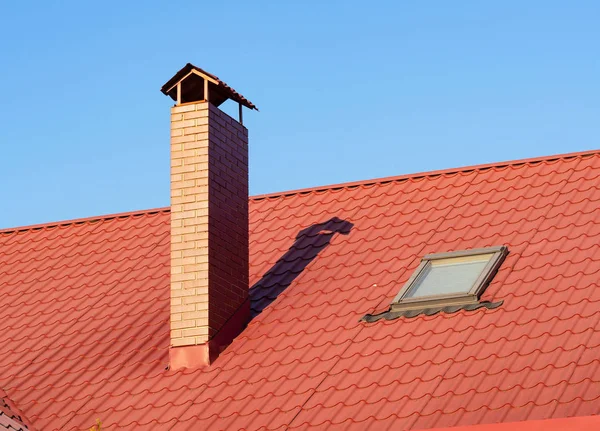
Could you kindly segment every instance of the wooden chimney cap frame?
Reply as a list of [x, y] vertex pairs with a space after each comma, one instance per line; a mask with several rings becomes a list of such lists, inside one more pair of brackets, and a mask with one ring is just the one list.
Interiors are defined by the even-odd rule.
[[205, 100], [218, 107], [229, 98], [239, 104], [239, 120], [243, 125], [242, 112], [243, 105], [249, 109], [259, 110], [254, 104], [230, 87], [216, 76], [198, 67], [188, 63], [179, 71], [166, 83], [161, 87], [161, 92], [170, 97], [175, 101], [177, 105], [184, 103], [195, 102]]

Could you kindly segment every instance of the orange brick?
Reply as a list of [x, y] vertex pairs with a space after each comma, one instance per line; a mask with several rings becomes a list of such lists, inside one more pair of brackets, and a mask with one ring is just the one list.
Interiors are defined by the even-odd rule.
[[205, 181], [208, 182], [209, 173], [208, 169], [204, 169], [206, 170], [196, 170], [184, 172], [184, 180], [198, 180], [200, 179]]
[[191, 165], [195, 165], [197, 170], [201, 170], [208, 169], [209, 165], [209, 158], [208, 154], [202, 154], [202, 152], [197, 149], [192, 150], [187, 150], [183, 152], [188, 154], [184, 159], [184, 164]]
[[188, 312], [196, 310], [193, 304], [188, 304], [186, 305], [171, 305], [171, 314], [178, 313]]
[[200, 319], [201, 320], [207, 318], [208, 318], [208, 309], [205, 309], [205, 310], [183, 313], [183, 319], [186, 319], [186, 321], [196, 320]]
[[204, 231], [206, 232], [198, 232], [191, 234], [187, 234], [185, 237], [187, 241], [196, 241], [196, 245], [198, 241], [201, 241], [208, 240], [208, 231]]
[[209, 216], [204, 216], [198, 217], [196, 216], [194, 217], [183, 218], [183, 224], [184, 226], [197, 225], [204, 223], [208, 223]]
[[187, 112], [183, 114], [183, 118], [186, 119], [191, 119], [206, 118], [208, 121], [208, 111], [209, 110], [206, 109], [202, 110], [198, 110], [195, 112]]
[[[180, 174], [178, 173], [187, 174], [191, 174], [195, 173], [195, 167], [192, 165], [186, 165], [182, 164], [173, 166], [172, 164], [171, 168], [171, 172], [175, 174]], [[171, 162], [173, 163], [178, 161], [176, 160]], [[193, 176], [189, 177], [193, 179]]]
[[[185, 136], [172, 137], [171, 139], [171, 143], [174, 144], [184, 144], [192, 142], [196, 141], [195, 140], [195, 135], [183, 135]], [[185, 149], [185, 144], [184, 147]]]
[[[198, 279], [187, 281], [181, 282], [177, 282], [174, 284], [179, 284], [184, 287], [181, 288], [190, 289], [194, 288], [197, 289], [203, 289], [207, 288], [208, 284], [208, 278], [204, 279], [200, 278], [202, 279]], [[190, 311], [195, 311], [193, 310], [187, 310]]]
[[[175, 239], [180, 239], [178, 238], [173, 238], [173, 240], [171, 244], [171, 252], [181, 251], [185, 251], [191, 253], [192, 250], [194, 250], [195, 246], [194, 242], [189, 241], [185, 241], [184, 236], [181, 240], [175, 241]], [[193, 254], [188, 254], [189, 257]]]
[[[193, 202], [197, 201], [196, 200], [196, 195], [194, 194], [186, 194], [187, 189], [181, 189], [181, 195], [175, 197], [176, 199], [176, 203], [179, 204], [183, 204]], [[181, 219], [177, 218], [173, 219], [171, 216], [171, 220], [183, 220]]]
[[[184, 135], [193, 135], [207, 133], [208, 131], [209, 126], [207, 125], [199, 125], [201, 126], [187, 127], [184, 130]], [[199, 140], [201, 139], [196, 139]]]
[[196, 327], [196, 322], [195, 318], [190, 320], [186, 320], [174, 321], [172, 320], [170, 325], [171, 329], [172, 330], [174, 330], [192, 328]]
[[171, 276], [171, 280], [176, 282], [181, 281], [195, 280], [196, 274], [192, 273], [191, 274], [181, 273], [172, 273]]
[[182, 336], [185, 337], [203, 336], [208, 335], [208, 328], [206, 327], [195, 327], [193, 328], [183, 329], [182, 332]]
[[[184, 144], [184, 149], [199, 148], [208, 144], [208, 140], [209, 136], [208, 131], [203, 133], [196, 134], [190, 135], [184, 135], [185, 140], [180, 141]], [[181, 139], [179, 138], [172, 138], [175, 139]]]
[[[199, 295], [195, 294], [194, 296], [187, 296], [181, 299], [184, 305], [197, 304], [205, 304], [201, 307], [203, 308], [206, 306], [207, 311], [208, 309], [208, 293], [204, 295]], [[192, 311], [196, 311], [202, 309], [198, 307], [194, 307], [194, 310], [189, 310]]]
[[[181, 158], [190, 163], [189, 157], [193, 157], [202, 154], [207, 153], [206, 148], [198, 147], [196, 148], [188, 149], [184, 149], [175, 153], [172, 153], [172, 158]], [[206, 154], [206, 158], [208, 159], [208, 155]]]
[[[180, 236], [185, 239], [185, 236], [183, 235], [196, 233], [196, 226], [190, 226], [186, 227], [172, 227], [171, 230], [171, 234], [173, 239], [173, 236]], [[178, 206], [183, 207], [183, 204]]]
[[203, 344], [207, 342], [208, 340], [208, 336], [203, 336], [205, 337], [195, 337], [195, 343], [198, 344]]
[[[186, 297], [194, 297], [196, 293], [196, 292], [195, 288], [191, 287], [193, 288], [173, 289], [171, 291], [171, 298]], [[182, 302], [183, 304], [187, 304], [186, 303], [183, 299]], [[184, 285], [185, 287], [185, 282]]]
[[202, 116], [195, 118], [195, 125], [197, 126], [208, 125], [209, 123], [209, 119], [207, 115], [203, 116]]
[[196, 109], [196, 104], [192, 104], [186, 103], [187, 104], [182, 104], [172, 107], [171, 110], [172, 115], [175, 114], [188, 112], [195, 111]]
[[182, 179], [178, 181], [173, 181], [172, 184], [172, 190], [182, 190], [180, 189], [188, 190], [193, 189], [195, 186], [195, 180], [183, 180], [183, 176]]
[[183, 129], [183, 128], [195, 126], [196, 121], [192, 119], [190, 120], [186, 120], [174, 121], [172, 117], [171, 122], [171, 129]]

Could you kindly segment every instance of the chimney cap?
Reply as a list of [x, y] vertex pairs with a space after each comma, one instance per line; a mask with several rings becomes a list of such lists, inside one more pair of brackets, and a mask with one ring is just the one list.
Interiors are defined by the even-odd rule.
[[[161, 92], [170, 97], [178, 103], [190, 102], [201, 100], [208, 100], [217, 107], [227, 100], [231, 99], [250, 109], [259, 110], [254, 104], [230, 87], [216, 76], [190, 63], [188, 63], [161, 87]], [[204, 88], [208, 88], [209, 99], [204, 96]], [[180, 83], [180, 94], [179, 99], [177, 88]], [[203, 85], [198, 84], [203, 81], [207, 82]], [[185, 85], [181, 84], [185, 81]]]

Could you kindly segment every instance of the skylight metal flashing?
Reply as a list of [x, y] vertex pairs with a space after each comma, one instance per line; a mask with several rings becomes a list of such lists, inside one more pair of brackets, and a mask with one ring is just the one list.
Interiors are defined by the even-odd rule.
[[507, 246], [496, 246], [484, 248], [432, 254], [424, 256], [420, 264], [409, 279], [400, 290], [391, 305], [391, 311], [423, 309], [471, 304], [477, 304], [481, 295], [496, 273], [508, 252]]
[[481, 308], [493, 309], [502, 305], [502, 300], [496, 302], [480, 301], [481, 296], [495, 275], [508, 253], [507, 246], [496, 246], [484, 248], [432, 254], [424, 256], [419, 265], [407, 282], [402, 287], [394, 299], [388, 310], [377, 314], [367, 314], [361, 320], [368, 322], [374, 322], [381, 319], [392, 320], [401, 317], [411, 318], [421, 315], [431, 315], [442, 312], [449, 313], [454, 313], [461, 310], [473, 311]]

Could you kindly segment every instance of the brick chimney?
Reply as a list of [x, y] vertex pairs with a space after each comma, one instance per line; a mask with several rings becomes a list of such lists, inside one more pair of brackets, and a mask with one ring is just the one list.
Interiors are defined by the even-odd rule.
[[[199, 367], [209, 365], [243, 329], [249, 320], [250, 310], [248, 291], [248, 132], [242, 123], [242, 107], [257, 109], [254, 105], [215, 76], [191, 64], [188, 64], [162, 87], [161, 91], [177, 102], [171, 109], [171, 269], [170, 292], [171, 301], [170, 324], [171, 331], [170, 364], [171, 369]], [[239, 120], [233, 119], [217, 107], [229, 99], [239, 103]]]

